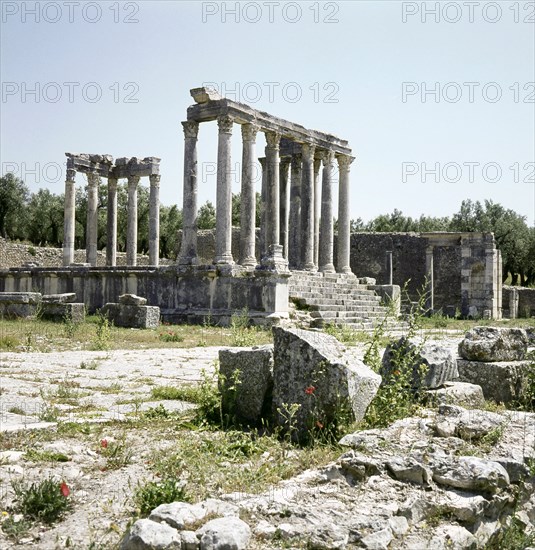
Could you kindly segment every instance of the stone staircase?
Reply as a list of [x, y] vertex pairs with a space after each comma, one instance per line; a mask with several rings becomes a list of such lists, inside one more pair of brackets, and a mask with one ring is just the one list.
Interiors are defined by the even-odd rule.
[[[289, 280], [289, 298], [297, 310], [306, 310], [312, 318], [311, 327], [320, 328], [328, 324], [344, 325], [350, 328], [368, 330], [372, 329], [388, 314], [388, 307], [380, 305], [381, 299], [373, 290], [368, 289], [367, 285], [359, 283], [359, 279], [354, 274], [325, 274], [318, 272], [292, 271], [292, 275]], [[387, 324], [391, 325], [397, 321], [393, 319]]]

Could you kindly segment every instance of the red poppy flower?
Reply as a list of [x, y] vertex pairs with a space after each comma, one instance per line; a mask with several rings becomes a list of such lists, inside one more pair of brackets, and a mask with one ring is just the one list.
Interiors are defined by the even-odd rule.
[[102, 448], [106, 448], [108, 447], [108, 443], [107, 439], [102, 439], [100, 442], [100, 444]]
[[319, 422], [321, 421], [316, 421], [316, 423], [315, 423], [317, 428], [322, 429], [324, 427], [323, 423]]
[[70, 494], [70, 490], [68, 486], [65, 482], [62, 482], [60, 485], [60, 491], [61, 493], [65, 498], [69, 496]]
[[306, 394], [309, 395], [313, 394], [315, 390], [315, 388], [314, 386], [310, 386], [306, 388], [305, 391]]

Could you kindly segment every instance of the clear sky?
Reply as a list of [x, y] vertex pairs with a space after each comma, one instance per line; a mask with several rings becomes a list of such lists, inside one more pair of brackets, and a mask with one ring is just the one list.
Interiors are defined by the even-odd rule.
[[[409, 215], [452, 215], [465, 197], [477, 200], [491, 199], [526, 216], [530, 224], [535, 223], [535, 5], [533, 1], [482, 2], [401, 2], [397, 1], [265, 2], [138, 1], [134, 2], [20, 2], [1, 0], [1, 173], [11, 170], [24, 179], [32, 191], [44, 186], [56, 193], [63, 192], [65, 152], [107, 153], [115, 156], [161, 157], [161, 202], [182, 205], [183, 132], [180, 122], [186, 118], [186, 108], [193, 103], [188, 90], [211, 81], [226, 96], [288, 120], [347, 139], [356, 158], [351, 171], [351, 217], [367, 220], [397, 208]], [[214, 170], [217, 146], [216, 122], [202, 125], [199, 135], [200, 190], [199, 204], [216, 198]], [[239, 127], [234, 126], [233, 161], [239, 163], [242, 151]], [[263, 156], [264, 137], [257, 138], [257, 156]], [[233, 190], [239, 191], [239, 164]]]

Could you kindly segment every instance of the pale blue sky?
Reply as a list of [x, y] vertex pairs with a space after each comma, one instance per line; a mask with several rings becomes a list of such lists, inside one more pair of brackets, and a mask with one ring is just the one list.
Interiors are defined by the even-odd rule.
[[[115, 156], [161, 156], [161, 203], [182, 204], [183, 131], [180, 122], [186, 118], [186, 109], [193, 102], [188, 89], [210, 82], [246, 93], [251, 100], [259, 90], [260, 98], [251, 106], [312, 128], [347, 138], [356, 158], [351, 171], [351, 216], [367, 220], [398, 207], [407, 215], [451, 215], [465, 198], [491, 199], [526, 216], [532, 225], [535, 217], [535, 27], [534, 2], [479, 2], [471, 14], [465, 2], [440, 2], [438, 17], [429, 12], [438, 2], [363, 1], [299, 3], [300, 17], [295, 2], [240, 2], [240, 21], [230, 12], [237, 2], [158, 1], [142, 2], [79, 2], [71, 8], [63, 2], [39, 2], [39, 23], [31, 12], [36, 2], [2, 2], [1, 52], [1, 171], [14, 167], [33, 191], [45, 186], [58, 193], [63, 191], [64, 174], [56, 174], [56, 165], [64, 166], [64, 151], [106, 153]], [[216, 160], [217, 126], [213, 123], [200, 126], [199, 151], [202, 175], [211, 173]], [[199, 201], [215, 200], [215, 177], [201, 177]], [[233, 161], [240, 161], [242, 144], [238, 125], [234, 128]], [[437, 82], [450, 101], [427, 94], [422, 102], [421, 88], [434, 88]], [[444, 173], [436, 183], [433, 173], [421, 178], [421, 167], [433, 169], [436, 162]], [[22, 90], [33, 88], [39, 83], [39, 100]], [[263, 156], [264, 138], [257, 139], [257, 156]], [[272, 99], [266, 82], [276, 83]], [[475, 83], [472, 103], [467, 82]], [[99, 101], [89, 102], [100, 88], [102, 95]], [[137, 103], [124, 102], [130, 92]], [[297, 89], [301, 91], [300, 100], [293, 102]], [[29, 173], [38, 163], [39, 175]], [[324, 102], [330, 92], [335, 102]], [[59, 90], [62, 95], [57, 102], [52, 102]], [[498, 90], [502, 98], [492, 103]], [[473, 182], [468, 164], [473, 162]], [[227, 96], [247, 102], [246, 97]], [[233, 189], [239, 191], [238, 176]], [[409, 93], [403, 102], [403, 88]]]

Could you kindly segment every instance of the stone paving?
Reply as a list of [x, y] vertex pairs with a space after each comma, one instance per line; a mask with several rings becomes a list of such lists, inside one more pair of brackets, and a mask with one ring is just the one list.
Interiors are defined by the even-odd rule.
[[[42, 353], [3, 353], [0, 357], [0, 431], [45, 427], [51, 424], [41, 422], [51, 401], [65, 402], [56, 405], [61, 421], [102, 421], [112, 419], [124, 419], [130, 414], [163, 404], [168, 411], [187, 408], [189, 404], [176, 401], [149, 401], [153, 386], [180, 385], [200, 380], [202, 370], [212, 374], [220, 347], [205, 347], [188, 349], [86, 351]], [[20, 414], [9, 411], [16, 408]]]

